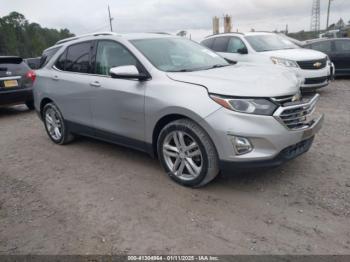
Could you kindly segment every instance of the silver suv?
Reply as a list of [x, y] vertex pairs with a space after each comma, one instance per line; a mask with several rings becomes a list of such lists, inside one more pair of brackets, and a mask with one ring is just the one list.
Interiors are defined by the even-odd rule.
[[42, 69], [38, 70], [34, 89], [35, 107], [44, 123], [47, 133], [54, 143], [65, 144], [71, 141], [76, 134], [88, 136], [145, 151], [159, 159], [167, 174], [175, 181], [185, 186], [196, 187], [205, 185], [217, 176], [220, 171], [231, 171], [243, 167], [273, 166], [294, 158], [307, 151], [311, 146], [314, 136], [321, 127], [324, 115], [317, 116], [313, 115], [318, 96], [302, 98], [300, 94], [300, 83], [293, 73], [281, 67], [262, 65], [232, 65], [214, 52], [194, 42], [182, 38], [158, 34], [142, 34], [120, 35], [109, 33], [100, 33], [63, 40], [44, 52], [50, 54], [51, 58]]

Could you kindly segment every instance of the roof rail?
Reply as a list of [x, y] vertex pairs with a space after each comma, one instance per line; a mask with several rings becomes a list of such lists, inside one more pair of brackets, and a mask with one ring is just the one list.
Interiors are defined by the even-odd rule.
[[225, 33], [222, 33], [209, 35], [204, 38], [206, 38], [219, 35], [226, 35], [233, 34], [246, 35], [242, 32], [229, 32]]
[[112, 32], [96, 32], [94, 33], [86, 34], [72, 37], [63, 39], [58, 41], [55, 45], [57, 45], [65, 43], [71, 41], [80, 39], [86, 37], [92, 36], [109, 35], [117, 35], [116, 33]]

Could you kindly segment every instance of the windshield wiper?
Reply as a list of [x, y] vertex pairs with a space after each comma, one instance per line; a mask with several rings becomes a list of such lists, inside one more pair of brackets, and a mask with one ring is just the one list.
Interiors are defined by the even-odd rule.
[[178, 69], [180, 70], [176, 70], [166, 71], [169, 72], [192, 72], [195, 70], [187, 69]]
[[225, 67], [230, 66], [230, 64], [224, 65], [226, 64], [216, 64], [212, 66], [208, 68], [207, 68], [203, 70], [207, 70], [212, 69]]

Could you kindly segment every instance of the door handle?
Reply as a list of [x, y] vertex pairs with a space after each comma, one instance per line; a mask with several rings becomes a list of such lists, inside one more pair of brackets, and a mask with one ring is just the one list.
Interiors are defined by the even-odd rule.
[[59, 80], [59, 77], [56, 75], [52, 77], [52, 80], [57, 81]]
[[95, 82], [91, 82], [90, 85], [90, 86], [97, 87], [101, 87], [101, 86], [100, 82], [96, 81]]

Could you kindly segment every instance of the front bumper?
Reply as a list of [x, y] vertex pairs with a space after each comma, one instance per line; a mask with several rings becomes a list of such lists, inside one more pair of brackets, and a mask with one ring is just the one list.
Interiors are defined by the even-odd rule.
[[[208, 127], [206, 127], [217, 149], [222, 169], [228, 169], [225, 167], [252, 167], [275, 166], [299, 156], [308, 151], [312, 144], [313, 139], [322, 127], [324, 120], [324, 115], [314, 118], [311, 125], [302, 129], [292, 130], [287, 128], [275, 118], [271, 116], [262, 116], [245, 114], [241, 114], [222, 108], [205, 119]], [[231, 140], [232, 136], [247, 137], [253, 146], [253, 150], [247, 154], [241, 155], [236, 154]]]
[[238, 169], [245, 169], [249, 168], [249, 169], [269, 167], [275, 167], [281, 165], [286, 162], [296, 158], [301, 155], [307, 152], [311, 147], [315, 138], [313, 137], [305, 140], [295, 145], [290, 146], [281, 151], [275, 158], [267, 160], [256, 161], [242, 162], [220, 161], [219, 165], [222, 172], [226, 173], [233, 170]]
[[333, 65], [327, 65], [325, 68], [316, 70], [307, 70], [299, 68], [297, 69], [297, 73], [303, 80], [304, 78], [304, 82], [301, 87], [302, 89], [307, 91], [309, 88], [310, 90], [324, 87], [328, 85], [333, 78], [334, 72]]

